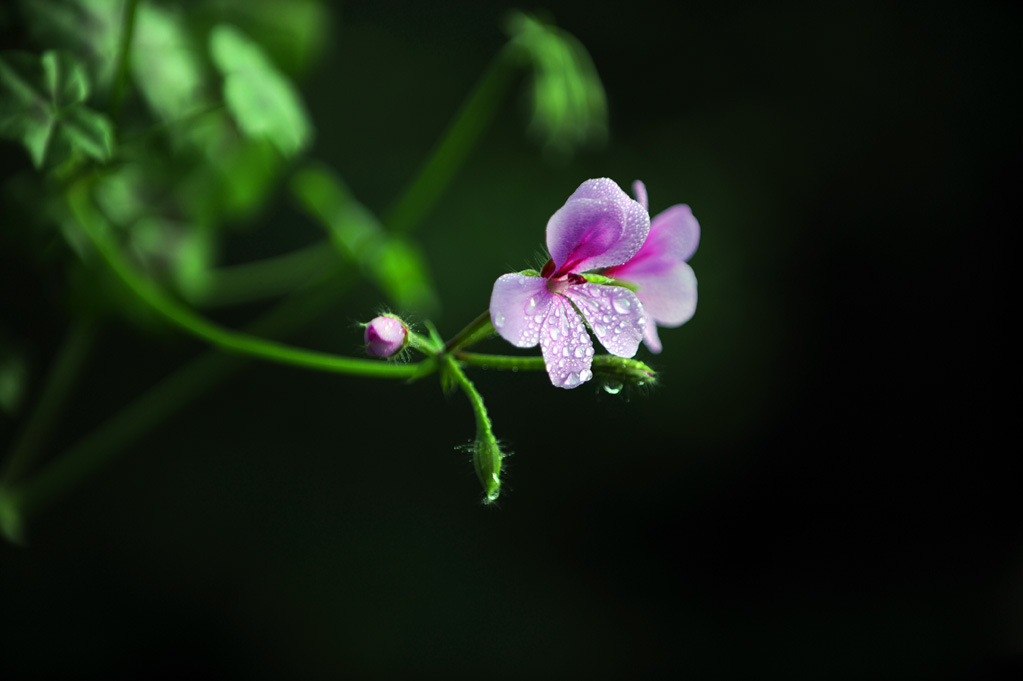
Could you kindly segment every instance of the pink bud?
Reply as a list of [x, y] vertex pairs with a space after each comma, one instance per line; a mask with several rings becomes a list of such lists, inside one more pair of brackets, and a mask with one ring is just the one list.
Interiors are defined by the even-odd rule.
[[399, 318], [389, 315], [382, 315], [375, 318], [365, 325], [365, 333], [366, 353], [372, 356], [382, 358], [390, 358], [404, 348], [407, 342], [408, 334], [407, 326]]

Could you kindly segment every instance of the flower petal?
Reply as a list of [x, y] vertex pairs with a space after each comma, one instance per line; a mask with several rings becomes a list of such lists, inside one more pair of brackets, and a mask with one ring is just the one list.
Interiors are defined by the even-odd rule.
[[688, 321], [694, 315], [697, 304], [697, 279], [691, 267], [685, 262], [677, 261], [662, 267], [639, 268], [627, 274], [614, 275], [638, 287], [637, 294], [642, 303], [647, 314], [661, 326], [676, 327]]
[[690, 266], [684, 262], [693, 254], [699, 243], [699, 225], [688, 206], [680, 204], [667, 209], [653, 219], [650, 234], [646, 242], [637, 254], [625, 264], [605, 270], [605, 275], [634, 284], [638, 287], [638, 295], [646, 311], [659, 325], [672, 327], [680, 325], [690, 319], [696, 310], [697, 290], [696, 278]]
[[642, 305], [636, 294], [624, 287], [588, 283], [567, 287], [562, 293], [572, 300], [589, 323], [591, 328], [601, 343], [610, 353], [622, 357], [630, 357], [634, 356], [643, 337], [646, 323], [646, 316]]
[[550, 219], [547, 226], [547, 246], [557, 268], [557, 275], [619, 265], [634, 256], [647, 238], [650, 227], [649, 215], [644, 207], [630, 198], [609, 178], [586, 180]]
[[648, 317], [644, 334], [643, 341], [650, 351], [655, 354], [659, 354], [662, 350], [662, 345], [657, 332], [657, 327], [655, 322], [652, 317]]
[[593, 345], [582, 319], [567, 299], [553, 294], [552, 299], [551, 311], [542, 325], [539, 340], [547, 371], [553, 385], [564, 388], [574, 388], [592, 378], [591, 364], [594, 352]]
[[652, 221], [648, 243], [653, 241], [661, 252], [670, 253], [675, 257], [687, 262], [696, 251], [699, 243], [700, 233], [699, 224], [688, 205], [682, 204], [677, 204], [658, 214]]
[[502, 337], [518, 347], [526, 348], [535, 346], [538, 342], [541, 325], [548, 315], [554, 296], [546, 289], [547, 279], [513, 273], [500, 276], [494, 284], [490, 305], [491, 319], [495, 329]]
[[649, 210], [648, 205], [648, 199], [647, 192], [645, 185], [642, 181], [636, 180], [633, 185], [633, 192], [637, 200], [644, 209]]

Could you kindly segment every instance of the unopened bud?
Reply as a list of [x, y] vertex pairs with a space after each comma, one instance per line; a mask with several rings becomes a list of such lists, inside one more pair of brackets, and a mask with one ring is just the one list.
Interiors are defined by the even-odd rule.
[[371, 356], [382, 358], [389, 358], [401, 351], [408, 344], [408, 328], [403, 321], [393, 315], [385, 314], [375, 318], [365, 325], [365, 336], [366, 352]]
[[501, 482], [500, 475], [503, 459], [505, 455], [501, 450], [496, 440], [489, 433], [482, 437], [478, 436], [472, 447], [473, 453], [473, 460], [477, 475], [484, 489], [484, 503], [488, 504], [496, 501], [500, 493]]

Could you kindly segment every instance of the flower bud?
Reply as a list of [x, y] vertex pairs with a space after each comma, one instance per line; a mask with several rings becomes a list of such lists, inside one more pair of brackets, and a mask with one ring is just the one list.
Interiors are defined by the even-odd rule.
[[478, 435], [472, 447], [473, 461], [477, 475], [484, 489], [484, 503], [489, 504], [497, 500], [501, 488], [500, 474], [502, 466], [502, 460], [505, 456], [493, 435], [488, 432], [485, 436]]
[[371, 356], [382, 358], [389, 358], [401, 351], [408, 344], [408, 329], [405, 323], [394, 315], [385, 314], [375, 318], [365, 325], [365, 336], [366, 352]]

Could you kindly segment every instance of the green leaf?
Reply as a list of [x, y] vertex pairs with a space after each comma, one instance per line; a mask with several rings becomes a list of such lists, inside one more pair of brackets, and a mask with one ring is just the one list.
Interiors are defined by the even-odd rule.
[[605, 92], [593, 63], [583, 45], [568, 33], [526, 14], [516, 12], [512, 14], [507, 22], [507, 30], [512, 39], [511, 43], [533, 67], [533, 111], [529, 131], [542, 142], [547, 150], [563, 156], [569, 155], [577, 148], [591, 142], [602, 143], [607, 136], [607, 105]]
[[102, 93], [106, 91], [112, 79], [119, 41], [122, 29], [123, 2], [115, 0], [20, 0], [17, 5], [24, 18], [24, 22], [31, 44], [66, 51], [76, 57], [84, 65], [88, 67], [89, 82]]
[[131, 67], [135, 84], [149, 105], [163, 120], [174, 122], [210, 105], [204, 95], [205, 79], [198, 53], [189, 36], [180, 12], [153, 3], [143, 2], [137, 8], [131, 50]]
[[434, 310], [438, 304], [424, 256], [414, 244], [397, 237], [388, 237], [374, 215], [353, 197], [344, 182], [327, 169], [307, 167], [295, 174], [291, 182], [291, 190], [304, 210], [313, 216], [327, 231], [333, 243], [343, 255], [363, 268], [367, 275], [399, 308], [421, 311]]
[[23, 143], [36, 168], [53, 167], [75, 155], [82, 154], [100, 161], [110, 160], [114, 149], [114, 131], [109, 119], [83, 105], [90, 91], [84, 67], [78, 61], [63, 53], [48, 51], [40, 57], [27, 53], [11, 52], [0, 55], [0, 137]]
[[293, 156], [306, 147], [312, 138], [312, 128], [298, 93], [292, 84], [274, 65], [258, 45], [232, 26], [218, 24], [210, 34], [210, 50], [214, 63], [224, 76], [224, 97], [229, 110], [244, 134], [251, 137], [268, 139], [286, 156]]

